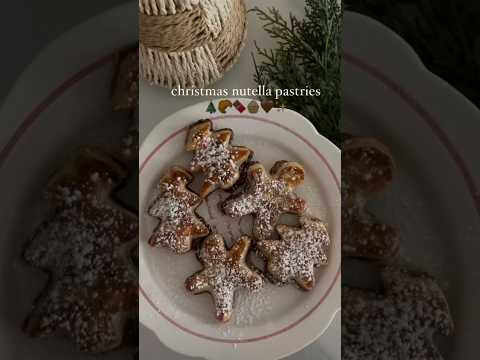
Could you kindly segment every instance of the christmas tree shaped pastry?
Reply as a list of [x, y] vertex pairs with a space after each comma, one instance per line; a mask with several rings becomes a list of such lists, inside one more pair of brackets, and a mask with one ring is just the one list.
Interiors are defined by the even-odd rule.
[[441, 289], [434, 279], [428, 275], [390, 267], [384, 269], [382, 273], [383, 290], [379, 291], [342, 287], [342, 358], [349, 360], [360, 359], [396, 359], [441, 360], [442, 356], [435, 347], [433, 337], [439, 334], [447, 336], [453, 332], [453, 323], [446, 299]]
[[377, 260], [385, 260], [393, 257], [398, 249], [399, 241], [397, 232], [390, 226], [379, 222], [365, 207], [366, 203], [370, 197], [385, 190], [392, 181], [394, 169], [394, 162], [389, 150], [380, 142], [371, 138], [349, 138], [342, 145], [342, 253], [347, 256], [366, 258]]
[[136, 216], [113, 202], [111, 198], [112, 191], [127, 176], [122, 167], [106, 154], [90, 149], [84, 149], [58, 173], [49, 182], [46, 194], [53, 208], [53, 216], [40, 227], [24, 252], [24, 258], [28, 263], [49, 273], [49, 282], [35, 303], [25, 322], [24, 331], [33, 336], [45, 336], [57, 333], [67, 334], [81, 350], [97, 353], [112, 350], [122, 343], [128, 321], [138, 314], [138, 286], [136, 270], [130, 255], [133, 248], [138, 245], [138, 221]]
[[256, 246], [261, 254], [266, 258], [267, 262], [266, 268], [271, 278], [278, 283], [286, 283], [293, 279], [303, 290], [310, 290], [314, 288], [315, 284], [315, 268], [321, 265], [326, 265], [328, 261], [326, 251], [330, 243], [329, 235], [323, 222], [316, 218], [303, 215], [300, 219], [300, 227], [294, 227], [286, 225], [278, 225], [276, 228], [280, 236], [281, 240], [263, 240], [258, 242]]
[[227, 250], [223, 237], [218, 234], [213, 234], [205, 240], [198, 255], [199, 260], [203, 266], [203, 270], [193, 275], [186, 280], [185, 285], [187, 289], [195, 294], [207, 292], [211, 294], [215, 305], [216, 317], [220, 322], [228, 322], [232, 315], [234, 304], [234, 296], [236, 292], [241, 289], [252, 291], [260, 289], [263, 285], [263, 279], [259, 274], [249, 268], [246, 262], [246, 258], [251, 242], [249, 238], [245, 236], [239, 239], [230, 250]]
[[294, 193], [294, 189], [303, 183], [305, 174], [303, 167], [299, 164], [295, 162], [279, 161], [274, 165], [269, 174], [261, 163], [255, 163], [248, 167], [247, 172], [247, 188], [242, 194], [234, 196], [226, 201], [223, 205], [223, 210], [225, 214], [234, 217], [240, 217], [251, 214], [254, 216], [255, 220], [253, 231], [254, 235], [257, 239], [267, 239], [271, 237], [275, 227], [282, 213], [301, 214], [306, 210], [306, 202]]
[[201, 219], [197, 215], [195, 211], [202, 202], [201, 198], [186, 187], [192, 180], [192, 175], [185, 169], [178, 167], [172, 167], [165, 176], [162, 177], [158, 186], [159, 194], [154, 200], [148, 210], [148, 214], [161, 220], [149, 240], [150, 246], [163, 246], [179, 254], [185, 253], [191, 250], [194, 240], [205, 237], [209, 234], [209, 229]]
[[185, 147], [186, 151], [193, 152], [193, 157], [190, 164], [190, 170], [193, 172], [200, 172], [205, 176], [200, 195], [203, 198], [207, 197], [210, 193], [219, 188], [226, 190], [231, 189], [240, 178], [243, 166], [253, 155], [253, 151], [243, 146], [234, 146], [230, 144], [233, 137], [233, 131], [229, 129], [213, 130], [212, 122], [209, 120], [202, 120], [192, 125], [189, 129]]

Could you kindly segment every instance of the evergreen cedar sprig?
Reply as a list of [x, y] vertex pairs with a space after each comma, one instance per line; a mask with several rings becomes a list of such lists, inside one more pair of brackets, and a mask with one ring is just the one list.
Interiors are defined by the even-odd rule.
[[297, 111], [309, 119], [320, 132], [332, 141], [338, 144], [340, 139], [341, 97], [340, 67], [341, 63], [340, 42], [342, 19], [342, 8], [337, 0], [306, 0], [306, 14], [304, 19], [299, 19], [290, 14], [289, 18], [284, 18], [276, 8], [270, 8], [263, 10], [257, 7], [252, 9], [263, 23], [263, 28], [277, 43], [277, 49], [264, 49], [257, 46], [257, 53], [258, 63], [253, 55], [255, 70], [254, 79], [260, 85], [265, 85], [273, 90], [278, 89], [308, 88], [321, 90], [321, 96], [285, 97], [280, 100], [288, 107]]

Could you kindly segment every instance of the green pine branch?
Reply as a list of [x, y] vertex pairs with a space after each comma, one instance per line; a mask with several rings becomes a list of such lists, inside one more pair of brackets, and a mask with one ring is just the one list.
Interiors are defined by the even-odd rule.
[[306, 15], [304, 19], [299, 19], [291, 14], [286, 18], [281, 15], [278, 9], [274, 8], [261, 9], [257, 7], [252, 10], [259, 17], [264, 29], [277, 44], [276, 49], [264, 49], [257, 46], [257, 54], [253, 58], [255, 69], [254, 79], [260, 85], [265, 85], [273, 90], [278, 89], [308, 88], [321, 90], [321, 96], [285, 97], [281, 99], [288, 107], [301, 113], [309, 119], [322, 134], [338, 144], [340, 139], [341, 96], [340, 81], [340, 41], [342, 18], [342, 10], [337, 0], [306, 0]]

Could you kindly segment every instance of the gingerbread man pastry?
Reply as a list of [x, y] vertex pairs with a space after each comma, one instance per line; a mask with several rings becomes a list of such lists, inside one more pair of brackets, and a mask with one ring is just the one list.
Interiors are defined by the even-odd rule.
[[247, 235], [239, 239], [230, 250], [227, 250], [222, 236], [218, 234], [213, 234], [205, 240], [198, 255], [199, 260], [203, 266], [203, 270], [193, 275], [186, 280], [185, 285], [187, 289], [195, 294], [209, 292], [213, 299], [216, 311], [216, 318], [222, 322], [228, 322], [232, 315], [234, 303], [234, 295], [237, 290], [244, 289], [251, 291], [260, 289], [263, 285], [263, 279], [259, 274], [249, 268], [246, 262], [246, 258], [251, 242]]
[[300, 220], [301, 227], [295, 227], [284, 225], [278, 225], [276, 228], [281, 238], [280, 240], [267, 240], [259, 241], [256, 246], [260, 252], [267, 260], [267, 270], [271, 278], [278, 283], [286, 283], [293, 279], [303, 290], [310, 290], [314, 288], [315, 284], [315, 268], [328, 263], [326, 251], [330, 243], [329, 235], [323, 222], [317, 218], [306, 216], [302, 216]]
[[244, 146], [234, 146], [230, 144], [233, 137], [233, 131], [229, 129], [213, 130], [213, 126], [211, 120], [201, 120], [190, 127], [188, 133], [185, 147], [186, 151], [193, 152], [193, 157], [190, 164], [190, 170], [193, 172], [201, 172], [205, 177], [200, 195], [203, 198], [207, 197], [210, 193], [219, 188], [225, 190], [232, 189], [241, 176], [243, 166], [253, 155], [253, 151]]
[[433, 336], [437, 333], [447, 336], [453, 332], [453, 323], [447, 302], [442, 291], [434, 279], [427, 275], [394, 268], [385, 268], [382, 274], [384, 289], [380, 292], [342, 287], [342, 358], [347, 360], [366, 359], [396, 359], [441, 360], [442, 357], [434, 344]]
[[239, 195], [234, 196], [226, 201], [223, 205], [223, 210], [226, 215], [233, 217], [241, 217], [246, 215], [253, 214], [255, 221], [253, 230], [254, 236], [258, 239], [267, 239], [271, 237], [275, 227], [282, 213], [301, 214], [306, 210], [306, 202], [294, 193], [294, 189], [303, 183], [305, 174], [303, 167], [299, 164], [295, 162], [279, 161], [274, 165], [269, 174], [261, 163], [253, 163], [247, 170], [247, 180], [248, 186], [245, 192]]
[[191, 250], [194, 240], [205, 237], [210, 233], [209, 229], [203, 221], [199, 218], [195, 212], [198, 206], [202, 203], [202, 199], [186, 187], [192, 180], [192, 175], [186, 170], [180, 167], [173, 167], [161, 179], [158, 186], [159, 194], [154, 200], [148, 210], [148, 214], [161, 220], [149, 240], [150, 246], [162, 246], [167, 248], [178, 254], [182, 254]]
[[50, 274], [49, 282], [40, 297], [36, 300], [24, 326], [24, 331], [33, 336], [46, 336], [59, 332], [72, 338], [81, 350], [96, 353], [112, 350], [122, 344], [128, 321], [136, 317], [138, 310], [138, 277], [130, 255], [132, 249], [138, 245], [138, 220], [134, 214], [115, 204], [110, 198], [111, 193], [126, 175], [122, 167], [106, 154], [90, 149], [83, 149], [63, 170], [55, 175], [48, 184], [46, 195], [54, 210], [54, 216], [40, 227], [24, 252], [24, 258], [28, 263]]
[[380, 142], [371, 138], [349, 138], [342, 144], [342, 253], [347, 256], [366, 258], [377, 260], [385, 260], [394, 256], [398, 250], [399, 241], [397, 232], [390, 226], [380, 223], [370, 212], [365, 209], [365, 204], [370, 197], [385, 190], [392, 180], [395, 166], [389, 150]]

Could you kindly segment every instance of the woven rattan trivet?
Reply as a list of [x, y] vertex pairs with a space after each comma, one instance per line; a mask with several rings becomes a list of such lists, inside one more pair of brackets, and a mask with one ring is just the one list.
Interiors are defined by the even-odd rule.
[[204, 87], [223, 77], [237, 59], [243, 46], [246, 33], [246, 8], [243, 0], [139, 0], [140, 73], [148, 82], [171, 88], [179, 86], [183, 88], [192, 87]]

